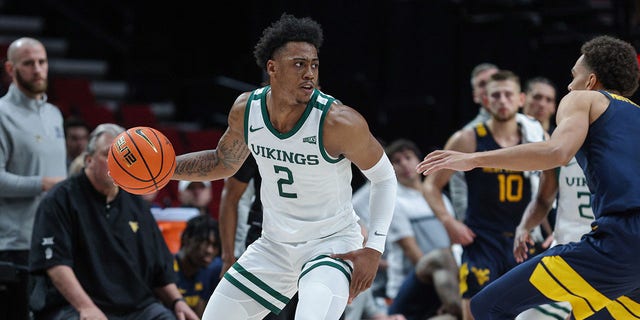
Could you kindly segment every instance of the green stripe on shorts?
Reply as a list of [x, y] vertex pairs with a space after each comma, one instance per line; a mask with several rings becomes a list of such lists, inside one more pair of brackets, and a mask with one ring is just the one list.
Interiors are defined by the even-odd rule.
[[[232, 267], [238, 274], [265, 292], [273, 298], [281, 302], [285, 305], [289, 303], [290, 299], [271, 287], [237, 263], [235, 263]], [[248, 287], [229, 273], [225, 273], [224, 278], [245, 293], [254, 299], [259, 303], [272, 312], [276, 314], [280, 313], [281, 309], [276, 306], [263, 297], [258, 293]]]

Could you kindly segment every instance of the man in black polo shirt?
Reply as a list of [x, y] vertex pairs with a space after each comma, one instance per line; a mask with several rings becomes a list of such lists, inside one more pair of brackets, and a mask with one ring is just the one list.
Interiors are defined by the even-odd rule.
[[36, 319], [56, 320], [69, 319], [115, 319], [120, 320], [149, 319], [159, 320], [170, 319], [198, 319], [195, 314], [184, 301], [175, 284], [176, 278], [172, 266], [173, 260], [147, 204], [142, 198], [119, 189], [108, 175], [107, 156], [112, 140], [125, 129], [113, 124], [101, 124], [91, 134], [87, 148], [84, 171], [65, 180], [50, 191], [41, 203], [36, 214], [30, 257], [30, 269], [36, 279], [30, 302]]

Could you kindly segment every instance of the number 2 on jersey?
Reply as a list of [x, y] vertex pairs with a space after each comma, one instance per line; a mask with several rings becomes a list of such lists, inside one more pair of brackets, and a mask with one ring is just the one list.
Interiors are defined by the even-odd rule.
[[274, 170], [276, 174], [281, 174], [279, 173], [284, 172], [286, 174], [286, 178], [281, 178], [277, 180], [279, 194], [281, 197], [290, 198], [297, 198], [297, 194], [295, 193], [289, 193], [284, 191], [283, 189], [285, 185], [292, 185], [294, 181], [293, 176], [293, 175], [290, 169], [285, 167], [274, 165]]
[[[579, 201], [583, 203], [580, 203], [578, 207], [579, 211], [579, 216], [583, 218], [590, 219], [594, 219], [591, 203], [591, 194], [588, 192], [577, 192], [577, 196]], [[584, 202], [579, 200], [582, 200], [586, 200], [586, 204]]]

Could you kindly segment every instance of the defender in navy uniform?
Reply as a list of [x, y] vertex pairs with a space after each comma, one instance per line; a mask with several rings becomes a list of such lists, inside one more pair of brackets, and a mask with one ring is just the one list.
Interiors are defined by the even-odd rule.
[[468, 170], [477, 167], [500, 167], [517, 170], [549, 169], [565, 164], [575, 155], [585, 174], [592, 197], [592, 205], [595, 218], [591, 232], [583, 236], [580, 241], [556, 246], [518, 266], [486, 288], [473, 298], [471, 305], [473, 313], [478, 319], [511, 319], [520, 312], [531, 307], [556, 301], [569, 301], [572, 306], [572, 316], [576, 319], [638, 319], [640, 314], [640, 279], [638, 275], [640, 260], [636, 247], [640, 239], [640, 151], [637, 147], [637, 138], [640, 134], [640, 107], [626, 98], [637, 90], [640, 73], [635, 49], [627, 42], [608, 36], [599, 36], [585, 43], [581, 49], [581, 55], [572, 69], [573, 79], [568, 88], [571, 92], [563, 98], [558, 108], [556, 129], [549, 141], [479, 153], [464, 153], [449, 151], [434, 151], [416, 168], [427, 175], [441, 169]]
[[[462, 306], [464, 319], [472, 319], [469, 307], [469, 299], [487, 285], [516, 265], [512, 252], [514, 231], [531, 197], [531, 173], [518, 170], [507, 170], [495, 168], [481, 168], [466, 173], [465, 178], [468, 185], [468, 206], [464, 223], [457, 220], [448, 212], [439, 194], [455, 171], [448, 170], [437, 172], [424, 179], [424, 194], [431, 207], [444, 225], [452, 241], [464, 245], [460, 268], [460, 291], [462, 295]], [[493, 150], [528, 142], [544, 140], [545, 132], [539, 122], [527, 117], [516, 117], [518, 109], [524, 101], [524, 95], [521, 91], [519, 77], [510, 71], [504, 70], [491, 76], [487, 85], [487, 102], [491, 114], [491, 119], [471, 129], [463, 129], [455, 133], [447, 142], [446, 149], [469, 152]]]

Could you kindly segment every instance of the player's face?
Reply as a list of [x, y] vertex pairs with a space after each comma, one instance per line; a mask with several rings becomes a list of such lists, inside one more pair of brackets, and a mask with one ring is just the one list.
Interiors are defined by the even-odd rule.
[[556, 93], [553, 87], [544, 83], [536, 83], [531, 86], [531, 90], [526, 95], [523, 110], [524, 113], [531, 116], [540, 121], [546, 121], [555, 113], [556, 107]]
[[498, 69], [488, 69], [479, 73], [472, 79], [473, 101], [478, 104], [483, 105], [483, 100], [482, 98], [486, 92], [486, 86], [491, 76], [492, 75], [498, 72]]
[[48, 68], [48, 62], [45, 48], [39, 45], [35, 45], [33, 46], [26, 46], [19, 48], [16, 55], [17, 59], [12, 65], [11, 73], [19, 87], [28, 93], [28, 95], [32, 97], [44, 93], [47, 89], [48, 84], [47, 80]]
[[584, 60], [584, 55], [579, 57], [574, 66], [571, 70], [572, 76], [572, 80], [568, 87], [568, 91], [577, 90], [589, 90], [590, 77], [592, 73], [586, 64]]
[[505, 80], [503, 81], [492, 81], [487, 84], [487, 96], [488, 108], [494, 119], [498, 121], [507, 121], [514, 118], [519, 108], [524, 102], [524, 97], [520, 90], [519, 85], [510, 80]]
[[298, 104], [307, 104], [312, 94], [318, 83], [319, 71], [319, 60], [316, 48], [311, 44], [304, 42], [290, 42], [275, 52], [274, 59], [267, 62], [267, 70], [270, 76], [270, 81], [272, 88], [280, 90], [280, 94], [291, 97]]
[[390, 160], [394, 168], [399, 183], [407, 186], [411, 186], [416, 180], [421, 178], [420, 174], [416, 172], [415, 168], [419, 164], [420, 160], [413, 150], [407, 149], [395, 153], [391, 156]]

